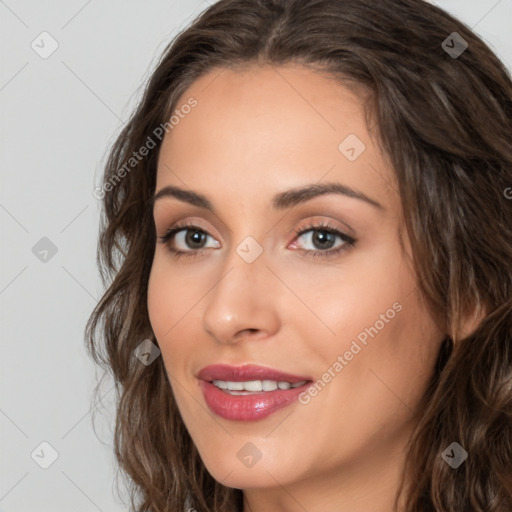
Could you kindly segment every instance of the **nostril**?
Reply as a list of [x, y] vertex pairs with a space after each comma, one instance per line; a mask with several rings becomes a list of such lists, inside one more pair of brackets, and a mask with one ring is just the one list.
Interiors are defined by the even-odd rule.
[[242, 337], [245, 335], [252, 335], [258, 332], [259, 330], [260, 329], [252, 328], [247, 328], [249, 329], [245, 329], [239, 332], [237, 335], [238, 338]]

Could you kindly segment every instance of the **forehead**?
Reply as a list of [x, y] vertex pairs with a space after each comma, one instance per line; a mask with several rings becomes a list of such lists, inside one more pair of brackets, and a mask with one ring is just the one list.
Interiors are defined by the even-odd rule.
[[170, 184], [189, 187], [209, 195], [218, 195], [220, 200], [227, 199], [230, 190], [248, 197], [277, 192], [283, 189], [323, 181], [336, 181], [380, 196], [380, 203], [387, 203], [385, 184], [393, 181], [392, 173], [369, 134], [362, 98], [350, 89], [324, 74], [296, 65], [274, 67], [266, 65], [232, 69], [216, 69], [196, 80], [181, 97], [175, 107], [177, 111], [193, 97], [198, 103], [188, 114], [182, 114], [179, 121], [165, 137], [160, 153], [157, 178], [157, 189]]

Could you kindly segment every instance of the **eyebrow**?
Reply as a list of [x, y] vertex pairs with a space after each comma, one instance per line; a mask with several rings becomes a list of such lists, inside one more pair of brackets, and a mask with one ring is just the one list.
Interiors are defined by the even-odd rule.
[[[272, 199], [271, 205], [274, 210], [282, 210], [293, 207], [299, 204], [310, 200], [317, 197], [329, 194], [340, 194], [363, 201], [382, 211], [386, 209], [377, 201], [369, 197], [362, 192], [342, 184], [334, 182], [329, 183], [315, 184], [292, 189], [276, 194]], [[149, 201], [149, 206], [152, 208], [157, 201], [165, 197], [171, 197], [190, 204], [210, 211], [216, 213], [211, 201], [206, 196], [189, 190], [185, 190], [175, 186], [166, 186], [159, 190]]]

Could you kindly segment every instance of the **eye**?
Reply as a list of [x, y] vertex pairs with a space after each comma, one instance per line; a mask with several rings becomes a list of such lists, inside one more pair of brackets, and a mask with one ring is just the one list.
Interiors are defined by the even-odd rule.
[[[204, 242], [205, 238], [210, 237], [208, 233], [199, 227], [191, 223], [177, 225], [167, 231], [165, 235], [159, 238], [160, 242], [166, 245], [169, 251], [177, 258], [182, 256], [182, 255], [195, 257], [205, 249], [201, 246]], [[174, 248], [172, 242], [179, 244], [177, 245], [185, 246], [185, 250]], [[216, 240], [213, 246], [215, 248], [221, 246]], [[192, 248], [192, 250], [186, 250], [187, 246]]]
[[[308, 241], [314, 246], [320, 247], [320, 249], [304, 249], [306, 255], [325, 257], [330, 257], [335, 256], [355, 245], [356, 240], [337, 229], [331, 226], [327, 223], [314, 223], [296, 230], [295, 234], [299, 239], [302, 238]], [[332, 248], [337, 237], [342, 241], [336, 248]]]
[[[303, 249], [306, 255], [326, 257], [336, 256], [356, 243], [356, 240], [328, 224], [320, 223], [314, 224], [314, 223], [294, 231], [296, 237], [305, 239], [311, 243], [320, 247], [320, 249]], [[195, 257], [202, 253], [205, 249], [203, 245], [205, 240], [210, 236], [206, 231], [191, 223], [176, 225], [167, 231], [164, 236], [158, 237], [159, 241], [167, 246], [173, 257], [178, 258], [182, 256], [191, 257]], [[342, 241], [336, 248], [332, 248], [333, 242], [334, 244], [337, 237]], [[212, 248], [217, 248], [220, 246], [219, 242], [214, 241]], [[173, 247], [180, 244], [185, 249]]]

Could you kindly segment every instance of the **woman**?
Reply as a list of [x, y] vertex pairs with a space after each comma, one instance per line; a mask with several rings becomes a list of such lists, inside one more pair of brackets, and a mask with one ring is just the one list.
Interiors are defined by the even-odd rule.
[[138, 511], [306, 511], [503, 512], [512, 510], [512, 200], [512, 80], [501, 62], [471, 30], [437, 7], [420, 0], [222, 0], [209, 8], [166, 48], [137, 109], [110, 152], [102, 189], [104, 215], [99, 251], [102, 276], [109, 287], [88, 321], [87, 334], [92, 356], [112, 372], [120, 392], [114, 446], [120, 467], [133, 482], [132, 506]]

